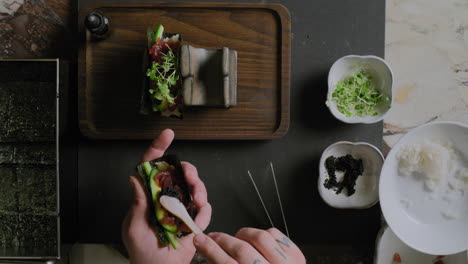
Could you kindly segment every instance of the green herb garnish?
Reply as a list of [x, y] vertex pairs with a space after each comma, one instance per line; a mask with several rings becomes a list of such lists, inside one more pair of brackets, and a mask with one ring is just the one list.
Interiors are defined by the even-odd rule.
[[[382, 102], [389, 102], [389, 97], [383, 94], [375, 88], [373, 81], [372, 75], [368, 72], [364, 70], [361, 70], [350, 77], [340, 81], [336, 84], [336, 88], [332, 94], [332, 100], [336, 102], [337, 108], [339, 111], [347, 117], [357, 116], [361, 117], [366, 116], [378, 116], [377, 106]], [[328, 101], [326, 105], [330, 105]]]
[[177, 81], [179, 80], [179, 76], [177, 73], [177, 58], [172, 50], [170, 50], [165, 54], [163, 55], [160, 62], [155, 61], [147, 72], [146, 74], [156, 85], [156, 89], [148, 89], [153, 98], [162, 101], [166, 101], [172, 104], [174, 103], [174, 97], [171, 95], [169, 87], [176, 85]]

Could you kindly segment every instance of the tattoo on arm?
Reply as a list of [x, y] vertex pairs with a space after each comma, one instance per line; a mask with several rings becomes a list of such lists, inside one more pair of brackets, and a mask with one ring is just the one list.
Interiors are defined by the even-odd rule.
[[276, 248], [274, 248], [277, 253], [281, 255], [284, 259], [287, 259], [287, 256], [279, 249], [275, 247]]
[[261, 263], [261, 260], [257, 259], [255, 259], [253, 263], [253, 264], [257, 264]]
[[285, 235], [281, 240], [277, 239], [276, 238], [276, 242], [289, 248], [291, 247], [291, 242]]

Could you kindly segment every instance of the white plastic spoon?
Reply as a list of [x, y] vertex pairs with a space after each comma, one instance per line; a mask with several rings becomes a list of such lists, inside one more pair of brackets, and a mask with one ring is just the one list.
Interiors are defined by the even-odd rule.
[[162, 195], [159, 200], [162, 206], [168, 211], [178, 218], [187, 225], [188, 228], [195, 234], [201, 234], [202, 232], [200, 229], [192, 219], [190, 215], [188, 213], [185, 207], [177, 198], [165, 195]]

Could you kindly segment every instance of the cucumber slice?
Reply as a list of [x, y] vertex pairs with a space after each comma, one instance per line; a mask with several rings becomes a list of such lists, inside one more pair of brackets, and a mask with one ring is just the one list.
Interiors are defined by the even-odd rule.
[[156, 29], [155, 34], [155, 38], [154, 38], [155, 40], [159, 38], [162, 38], [164, 30], [164, 28], [162, 24], [159, 24], [157, 28]]
[[164, 234], [165, 233], [167, 238], [169, 242], [173, 247], [175, 249], [177, 249], [179, 247], [179, 243], [176, 235], [175, 234], [170, 232], [166, 230], [164, 230]]
[[152, 168], [149, 162], [148, 161], [143, 163], [143, 167], [147, 176], [150, 176], [152, 169]]

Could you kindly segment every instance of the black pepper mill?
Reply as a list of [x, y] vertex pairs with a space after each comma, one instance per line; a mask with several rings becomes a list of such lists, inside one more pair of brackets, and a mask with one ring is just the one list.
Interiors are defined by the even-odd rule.
[[91, 12], [93, 13], [88, 14], [85, 19], [85, 23], [84, 21], [86, 27], [93, 36], [97, 38], [104, 38], [109, 29], [109, 21], [107, 17], [101, 14], [96, 12]]

